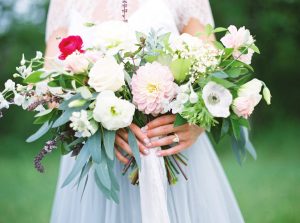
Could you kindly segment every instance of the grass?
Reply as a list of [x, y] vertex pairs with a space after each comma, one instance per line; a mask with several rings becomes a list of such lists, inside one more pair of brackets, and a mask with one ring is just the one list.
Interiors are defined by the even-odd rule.
[[[256, 129], [256, 134], [253, 141], [258, 151], [258, 160], [254, 161], [249, 158], [242, 167], [237, 164], [230, 150], [222, 149], [228, 145], [226, 141], [221, 144], [217, 150], [236, 195], [245, 219], [247, 223], [293, 223], [300, 222], [300, 191], [299, 187], [300, 183], [300, 156], [299, 123], [294, 122], [290, 122], [284, 125], [275, 124], [271, 126], [266, 126], [260, 130]], [[37, 173], [33, 167], [32, 161], [38, 150], [42, 146], [42, 142], [31, 144], [26, 144], [23, 140], [25, 136], [12, 135], [6, 132], [7, 135], [1, 134], [0, 143], [0, 223], [15, 222], [29, 223], [36, 222], [43, 223], [49, 222], [51, 207], [55, 189], [58, 170], [59, 158], [58, 152], [48, 156], [44, 162], [47, 172], [43, 175]]]

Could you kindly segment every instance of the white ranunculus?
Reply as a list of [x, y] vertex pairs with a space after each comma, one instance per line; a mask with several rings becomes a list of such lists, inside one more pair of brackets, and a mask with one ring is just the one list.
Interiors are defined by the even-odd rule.
[[0, 94], [0, 109], [6, 108], [7, 110], [9, 107], [9, 102], [5, 99], [1, 93]]
[[197, 93], [193, 91], [192, 91], [189, 97], [189, 99], [190, 103], [194, 104], [198, 102], [199, 98]]
[[85, 56], [84, 54], [74, 53], [70, 55], [63, 61], [64, 65], [64, 69], [71, 72], [75, 74], [78, 74], [83, 73], [87, 71], [89, 66], [89, 61]]
[[225, 118], [229, 116], [231, 114], [230, 113], [229, 109], [232, 102], [232, 95], [229, 90], [224, 87], [223, 86], [211, 81], [206, 84], [203, 89], [203, 94], [202, 96], [206, 106], [209, 112], [215, 117], [221, 117]]
[[15, 89], [15, 82], [10, 79], [6, 81], [5, 84], [5, 90], [8, 91], [14, 91]]
[[96, 101], [95, 107], [93, 112], [93, 116], [96, 121], [102, 123], [103, 127], [109, 130], [117, 130], [129, 126], [132, 122], [135, 110], [135, 106], [131, 103], [125, 100], [117, 98], [112, 91], [103, 91], [97, 96]]
[[88, 84], [98, 92], [100, 92], [106, 90], [116, 91], [120, 89], [125, 83], [124, 78], [124, 73], [123, 66], [117, 63], [117, 62], [114, 57], [110, 56], [108, 56], [98, 60], [91, 69], [89, 75], [89, 79]]
[[170, 105], [170, 109], [171, 109], [173, 114], [181, 113], [183, 111], [184, 107], [184, 106], [180, 101], [176, 100], [175, 100], [171, 102]]
[[255, 78], [255, 79], [252, 80], [244, 84], [239, 88], [238, 92], [238, 96], [243, 97], [251, 95], [256, 95], [260, 94], [261, 90], [261, 89], [263, 85], [262, 81], [259, 80]]

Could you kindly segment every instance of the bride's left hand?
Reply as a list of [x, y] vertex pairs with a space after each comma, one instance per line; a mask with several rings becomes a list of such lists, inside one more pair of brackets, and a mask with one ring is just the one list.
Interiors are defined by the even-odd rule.
[[175, 154], [180, 152], [190, 147], [197, 139], [200, 134], [204, 132], [204, 129], [195, 125], [185, 124], [174, 128], [175, 115], [166, 115], [159, 117], [152, 121], [148, 123], [145, 129], [147, 133], [147, 137], [150, 138], [157, 137], [161, 137], [161, 138], [146, 145], [147, 147], [151, 148], [164, 146], [173, 144], [177, 134], [179, 139], [179, 143], [173, 147], [169, 149], [158, 151], [157, 154], [159, 156], [167, 156]]

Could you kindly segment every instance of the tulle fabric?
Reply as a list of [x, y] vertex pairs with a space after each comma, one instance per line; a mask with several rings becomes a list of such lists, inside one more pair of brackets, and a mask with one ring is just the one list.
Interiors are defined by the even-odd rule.
[[[206, 135], [203, 134], [192, 147], [183, 153], [189, 158], [188, 166], [185, 170], [189, 178], [187, 181], [181, 176], [179, 182], [175, 185], [168, 187], [168, 209], [170, 218], [172, 223], [240, 223], [244, 222], [238, 206], [227, 180], [219, 161]], [[74, 158], [65, 155], [62, 159], [60, 172], [58, 182], [58, 189], [55, 198], [54, 206], [50, 223], [141, 223], [141, 215], [139, 191], [139, 187], [131, 185], [127, 177], [121, 175], [122, 166], [117, 162], [115, 166], [115, 170], [120, 186], [120, 203], [116, 205], [113, 201], [107, 200], [97, 187], [92, 174], [89, 178], [84, 193], [82, 197], [83, 181], [79, 188], [70, 184], [64, 188], [60, 188], [64, 179], [71, 170], [74, 163]], [[155, 199], [155, 193], [152, 198]]]

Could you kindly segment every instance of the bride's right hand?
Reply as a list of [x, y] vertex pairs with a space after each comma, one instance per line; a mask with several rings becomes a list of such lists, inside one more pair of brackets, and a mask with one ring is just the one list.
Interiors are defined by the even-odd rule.
[[[122, 150], [131, 156], [132, 156], [132, 151], [129, 145], [128, 140], [128, 132], [124, 129], [119, 129], [117, 132], [115, 142], [115, 151], [117, 159], [123, 163], [126, 164], [128, 163], [129, 159], [124, 156], [121, 152], [120, 150]], [[133, 124], [132, 123], [129, 127], [131, 130], [135, 135], [136, 136], [140, 152], [144, 155], [147, 155], [149, 152], [148, 148], [144, 145], [146, 144], [147, 145], [150, 141], [147, 136], [137, 125]]]

